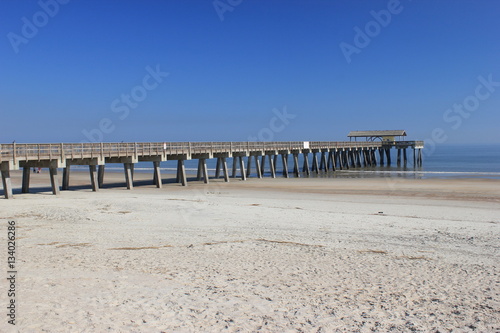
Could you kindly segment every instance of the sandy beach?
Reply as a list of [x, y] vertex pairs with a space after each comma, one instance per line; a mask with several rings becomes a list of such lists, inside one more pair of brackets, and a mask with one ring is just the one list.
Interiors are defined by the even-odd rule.
[[[0, 215], [4, 231], [0, 235], [2, 247], [7, 248], [7, 220], [15, 220], [17, 225], [18, 295], [17, 325], [13, 328], [2, 315], [0, 332], [363, 332], [493, 332], [500, 331], [499, 241], [500, 237], [500, 181], [488, 179], [402, 179], [395, 178], [339, 179], [312, 178], [232, 180], [227, 184], [215, 179], [208, 185], [192, 180], [186, 188], [167, 181], [161, 190], [150, 184], [150, 174], [135, 173], [136, 187], [130, 191], [123, 188], [123, 173], [106, 173], [105, 188], [95, 193], [91, 191], [87, 172], [72, 172], [72, 189], [55, 196], [50, 193], [48, 174], [32, 174], [33, 194], [15, 193], [15, 200], [0, 200]], [[7, 304], [7, 281], [2, 279], [1, 304]], [[20, 172], [13, 172], [14, 187], [20, 187]], [[7, 251], [2, 251], [1, 260], [6, 263]]]

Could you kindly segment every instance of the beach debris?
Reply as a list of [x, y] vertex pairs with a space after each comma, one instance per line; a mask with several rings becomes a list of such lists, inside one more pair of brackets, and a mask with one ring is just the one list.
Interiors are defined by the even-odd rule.
[[370, 249], [366, 250], [359, 250], [358, 252], [362, 253], [366, 253], [383, 254], [387, 254], [387, 251], [381, 250], [377, 250]]
[[163, 245], [161, 246], [156, 246], [138, 247], [128, 247], [112, 248], [107, 249], [109, 250], [142, 250], [153, 249], [157, 249], [171, 247], [173, 246], [169, 245]]

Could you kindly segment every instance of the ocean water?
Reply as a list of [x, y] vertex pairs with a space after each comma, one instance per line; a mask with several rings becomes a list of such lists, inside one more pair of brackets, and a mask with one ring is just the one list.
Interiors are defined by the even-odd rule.
[[[423, 167], [414, 167], [413, 162], [413, 154], [412, 149], [407, 149], [408, 162], [406, 167], [396, 165], [397, 150], [391, 149], [392, 166], [365, 167], [318, 174], [311, 177], [338, 178], [394, 177], [415, 178], [481, 178], [500, 179], [500, 144], [480, 145], [460, 145], [442, 144], [435, 147], [426, 147], [423, 151]], [[161, 172], [175, 174], [177, 161], [167, 161], [161, 163]], [[185, 161], [186, 171], [189, 176], [196, 175], [198, 160]], [[152, 172], [152, 162], [140, 162], [135, 165], [135, 172]], [[119, 164], [106, 164], [106, 171], [117, 172], [123, 172], [123, 166]], [[207, 160], [207, 166], [209, 170], [209, 176], [213, 176], [215, 172], [216, 159]], [[280, 156], [277, 165], [277, 175], [281, 174], [283, 168]], [[293, 170], [293, 159], [290, 154], [288, 162], [290, 175]], [[231, 175], [232, 159], [228, 158], [228, 167]], [[266, 159], [266, 171], [264, 176], [269, 176], [268, 161]], [[300, 155], [298, 164], [302, 167], [304, 156]], [[255, 166], [252, 162], [252, 176], [255, 176]], [[76, 169], [85, 169], [87, 167], [71, 166]], [[312, 166], [312, 154], [309, 154], [310, 164]], [[245, 159], [245, 169], [247, 164]], [[377, 152], [377, 161], [379, 156]]]
[[[407, 150], [408, 158], [408, 163], [406, 167], [397, 167], [395, 163], [397, 152], [394, 148], [391, 153], [392, 163], [391, 167], [383, 166], [379, 166], [371, 168], [356, 169], [342, 172], [346, 176], [351, 173], [356, 174], [366, 173], [365, 177], [397, 177], [420, 178], [481, 178], [500, 179], [500, 144], [480, 145], [460, 145], [445, 144], [432, 147], [428, 146], [423, 149], [423, 163], [422, 167], [414, 167], [413, 162], [413, 153], [411, 149]], [[357, 177], [363, 177], [361, 174]]]

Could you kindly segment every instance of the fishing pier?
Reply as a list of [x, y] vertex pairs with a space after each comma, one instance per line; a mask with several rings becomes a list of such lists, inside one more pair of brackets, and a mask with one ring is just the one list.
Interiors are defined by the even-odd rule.
[[[408, 165], [407, 149], [412, 149], [413, 155], [412, 164], [417, 167], [422, 165], [422, 155], [423, 141], [396, 141], [393, 135], [381, 136], [381, 141], [377, 139], [361, 141], [352, 141], [359, 133], [352, 132], [351, 141], [331, 142], [307, 141], [285, 142], [155, 142], [133, 143], [96, 143], [0, 144], [0, 167], [2, 179], [4, 198], [13, 198], [13, 192], [10, 171], [22, 169], [22, 193], [29, 193], [31, 168], [48, 168], [53, 194], [59, 194], [61, 190], [69, 190], [70, 167], [74, 165], [88, 166], [92, 191], [98, 191], [103, 184], [106, 163], [123, 163], [126, 186], [129, 190], [133, 188], [134, 165], [139, 162], [151, 162], [153, 166], [152, 182], [159, 188], [163, 187], [159, 163], [173, 160], [177, 161], [177, 171], [176, 182], [187, 186], [185, 160], [198, 160], [197, 179], [209, 183], [207, 160], [216, 159], [215, 178], [223, 178], [226, 183], [230, 181], [228, 162], [230, 158], [232, 170], [231, 177], [238, 177], [245, 181], [255, 169], [258, 178], [262, 178], [267, 170], [271, 178], [276, 178], [277, 171], [276, 166], [281, 161], [283, 177], [308, 175], [315, 173], [392, 164], [390, 150], [397, 149], [397, 165]], [[62, 169], [62, 188], [59, 183], [58, 169]], [[293, 170], [289, 170], [289, 158], [293, 157]], [[370, 131], [376, 135], [387, 131]], [[303, 163], [299, 164], [299, 155], [303, 155]]]

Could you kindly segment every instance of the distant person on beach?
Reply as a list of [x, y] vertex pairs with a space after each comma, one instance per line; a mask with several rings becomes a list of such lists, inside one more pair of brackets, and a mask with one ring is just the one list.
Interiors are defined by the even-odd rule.
[[41, 167], [38, 167], [37, 172], [37, 173], [41, 173]]
[[37, 168], [33, 167], [33, 173], [36, 173], [36, 169]]

